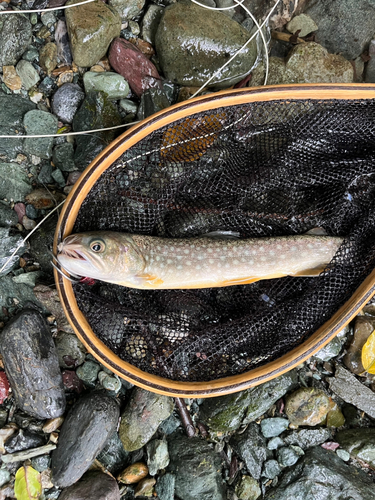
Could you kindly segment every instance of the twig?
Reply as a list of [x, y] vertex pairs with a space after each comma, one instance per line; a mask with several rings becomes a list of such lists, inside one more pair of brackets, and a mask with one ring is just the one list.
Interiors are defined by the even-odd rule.
[[271, 34], [272, 39], [283, 41], [285, 42], [297, 44], [302, 43], [306, 43], [304, 39], [298, 37], [295, 39], [293, 34], [289, 34], [281, 32], [276, 31], [272, 31]]
[[175, 398], [175, 401], [180, 414], [181, 420], [187, 435], [190, 438], [195, 436], [196, 430], [194, 426], [189, 412], [183, 399], [181, 398]]
[[56, 448], [56, 444], [49, 444], [36, 448], [30, 449], [23, 451], [16, 452], [9, 454], [1, 455], [1, 459], [3, 463], [11, 463], [23, 461], [38, 456], [48, 453]]

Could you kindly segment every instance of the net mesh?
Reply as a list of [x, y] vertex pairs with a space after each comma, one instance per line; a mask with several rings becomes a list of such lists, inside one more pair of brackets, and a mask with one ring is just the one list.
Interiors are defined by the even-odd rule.
[[98, 282], [93, 286], [75, 284], [74, 289], [79, 308], [86, 316], [94, 333], [119, 357], [147, 372], [180, 381], [207, 381], [243, 372], [283, 355], [305, 340], [344, 304], [375, 266], [375, 129], [374, 124], [375, 102], [371, 100], [284, 100], [237, 105], [195, 114], [153, 132], [128, 150], [100, 176], [83, 202], [73, 231], [110, 230], [158, 236], [187, 238], [218, 230], [238, 231], [241, 238], [301, 234], [315, 227], [322, 227], [329, 235], [346, 237], [328, 270], [316, 278], [283, 278], [230, 287], [192, 290], [139, 290]]

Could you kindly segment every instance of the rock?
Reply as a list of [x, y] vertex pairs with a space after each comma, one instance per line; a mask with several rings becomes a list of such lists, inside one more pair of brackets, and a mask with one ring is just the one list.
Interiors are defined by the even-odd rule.
[[61, 187], [64, 187], [66, 183], [65, 180], [65, 179], [60, 169], [56, 168], [51, 174], [52, 177], [56, 184], [57, 184]]
[[22, 82], [20, 77], [18, 75], [14, 66], [3, 66], [3, 81], [6, 86], [11, 90], [20, 90], [22, 86]]
[[76, 372], [78, 376], [82, 381], [90, 386], [91, 385], [95, 384], [98, 374], [100, 370], [100, 365], [92, 361], [86, 361], [82, 366], [78, 368]]
[[318, 29], [317, 25], [308, 15], [304, 14], [299, 14], [301, 15], [296, 16], [286, 25], [286, 29], [293, 34], [297, 31], [300, 30], [298, 37], [304, 37]]
[[[110, 7], [98, 0], [89, 4], [81, 5], [74, 8], [66, 10], [66, 22], [74, 61], [77, 66], [86, 67], [90, 67], [106, 55], [107, 50], [112, 40], [116, 37], [120, 35], [121, 25], [121, 20], [118, 14]], [[66, 5], [71, 5], [79, 2], [81, 0], [69, 0]]]
[[221, 458], [214, 450], [212, 445], [202, 440], [196, 438], [190, 439], [186, 436], [177, 432], [169, 437], [170, 462], [169, 471], [175, 473], [175, 495], [182, 500], [210, 500], [208, 499], [223, 500], [226, 498], [225, 491], [220, 471], [221, 465]]
[[285, 445], [285, 444], [284, 440], [279, 437], [274, 437], [269, 440], [267, 444], [267, 448], [270, 450], [275, 450]]
[[374, 25], [372, 21], [375, 14], [374, 4], [372, 0], [366, 0], [362, 2], [357, 2], [350, 0], [341, 0], [338, 5], [322, 0], [309, 2], [304, 10], [305, 14], [309, 15], [319, 27], [316, 36], [316, 41], [321, 44], [329, 51], [333, 53], [340, 53], [346, 58], [350, 60], [355, 58], [362, 54], [374, 34]]
[[[48, 251], [53, 242], [54, 232], [56, 228], [57, 218], [52, 215], [34, 232], [29, 241], [31, 245], [30, 252], [35, 259], [39, 263], [44, 274], [52, 276], [52, 272], [51, 257]], [[61, 328], [67, 331], [72, 331], [72, 328], [69, 324], [63, 312], [61, 304], [57, 300], [58, 296], [55, 290], [49, 289], [49, 292], [44, 289], [44, 291], [38, 299], [43, 300], [43, 295], [51, 307], [54, 307], [54, 311], [50, 310], [50, 311], [54, 316], [58, 317], [57, 321]], [[53, 299], [49, 299], [52, 295]]]
[[75, 114], [85, 97], [85, 95], [83, 91], [79, 85], [72, 83], [64, 83], [55, 93], [52, 99], [52, 110], [63, 123], [72, 123]]
[[39, 60], [39, 51], [34, 47], [30, 47], [26, 52], [22, 54], [22, 59], [23, 59], [30, 62], [38, 62]]
[[[0, 92], [0, 107], [1, 111], [0, 116], [0, 135], [12, 135], [24, 132], [23, 123], [23, 117], [26, 112], [36, 108], [34, 103], [15, 95], [6, 95]], [[22, 140], [14, 138], [16, 139], [2, 139], [0, 142], [0, 155], [12, 159], [16, 158], [17, 154], [23, 152]], [[0, 166], [0, 178], [3, 179], [3, 177]], [[0, 198], [5, 197], [0, 194]], [[8, 16], [11, 17], [19, 17], [17, 16]]]
[[145, 91], [142, 95], [140, 105], [138, 109], [137, 116], [138, 120], [142, 120], [155, 113], [170, 106], [170, 103], [163, 89], [155, 88], [150, 88]]
[[0, 38], [2, 42], [0, 45], [0, 66], [15, 65], [32, 41], [32, 26], [27, 16], [20, 14], [15, 14], [11, 15], [5, 15], [1, 16], [2, 19], [0, 25]]
[[286, 471], [276, 487], [268, 491], [265, 495], [265, 500], [315, 499], [319, 498], [323, 499], [348, 500], [351, 498], [361, 500], [371, 500], [373, 497], [374, 486], [372, 480], [365, 475], [361, 470], [346, 465], [335, 453], [325, 450], [320, 447], [315, 447], [307, 451], [305, 456], [291, 469]]
[[241, 482], [237, 484], [236, 489], [236, 494], [239, 500], [257, 500], [261, 495], [261, 490], [257, 481], [253, 478], [246, 475], [242, 477]]
[[230, 443], [233, 448], [240, 457], [245, 463], [248, 470], [252, 477], [256, 479], [260, 479], [263, 464], [267, 458], [273, 455], [266, 447], [266, 439], [261, 435], [259, 426], [253, 422], [248, 427], [244, 433], [240, 434], [236, 434], [231, 438]]
[[41, 20], [43, 25], [46, 26], [50, 27], [54, 25], [56, 22], [56, 18], [53, 12], [46, 11], [41, 13]]
[[152, 497], [153, 495], [153, 487], [156, 483], [156, 479], [152, 478], [146, 478], [142, 480], [137, 484], [137, 485], [134, 492], [134, 497]]
[[[64, 332], [73, 332], [73, 331], [66, 317], [60, 301], [59, 296], [57, 290], [52, 289], [45, 285], [39, 285], [34, 288], [34, 293], [40, 302], [48, 312], [54, 316], [57, 324], [58, 330], [64, 330]], [[60, 337], [59, 333], [55, 340], [57, 346], [58, 356], [59, 354], [59, 348], [58, 344]], [[71, 342], [79, 342], [75, 334], [73, 336], [76, 340]]]
[[129, 85], [121, 75], [113, 72], [104, 72], [100, 73], [89, 71], [84, 74], [83, 80], [86, 93], [93, 91], [102, 91], [106, 93], [109, 99], [116, 100], [127, 97], [129, 93]]
[[56, 68], [57, 64], [57, 47], [55, 43], [49, 42], [43, 46], [40, 52], [40, 64], [44, 71], [49, 75], [50, 75], [52, 71]]
[[52, 452], [52, 470], [53, 484], [58, 487], [65, 488], [76, 482], [88, 469], [96, 457], [102, 450], [116, 429], [119, 416], [119, 408], [117, 403], [114, 399], [99, 391], [90, 393], [79, 398], [68, 414], [61, 429], [57, 449]]
[[373, 418], [375, 418], [375, 395], [373, 391], [360, 382], [349, 372], [339, 365], [337, 363], [335, 377], [328, 378], [328, 383], [332, 391], [346, 402], [352, 404]]
[[287, 429], [289, 425], [289, 421], [284, 418], [277, 417], [273, 418], [267, 418], [262, 420], [260, 426], [261, 424], [261, 431], [264, 437], [268, 438], [275, 437], [279, 435]]
[[118, 475], [117, 479], [121, 482], [127, 484], [133, 484], [137, 483], [148, 475], [148, 468], [145, 463], [140, 462], [136, 462], [125, 469], [122, 473]]
[[135, 388], [133, 392], [130, 400], [121, 416], [122, 417], [119, 432], [120, 437], [126, 451], [132, 451], [140, 449], [143, 446], [151, 439], [161, 422], [170, 416], [174, 408], [174, 402], [173, 398], [149, 392], [140, 388]]
[[361, 357], [362, 349], [368, 338], [374, 329], [374, 322], [371, 318], [367, 318], [363, 316], [357, 316], [355, 320], [354, 334], [343, 360], [346, 367], [353, 373], [358, 375], [364, 372], [364, 368], [362, 364]]
[[285, 412], [289, 419], [290, 423], [296, 426], [306, 425], [311, 426], [319, 425], [325, 419], [327, 414], [330, 409], [330, 402], [328, 396], [321, 390], [314, 388], [308, 388], [302, 387], [286, 398]]
[[60, 331], [57, 335], [55, 339], [55, 343], [58, 357], [59, 366], [63, 368], [75, 368], [85, 362], [85, 358], [86, 350], [84, 346], [75, 334]]
[[12, 453], [25, 450], [32, 448], [36, 448], [44, 445], [46, 441], [45, 436], [37, 433], [26, 430], [20, 429], [18, 433], [12, 436], [7, 440], [5, 445], [5, 449], [8, 453]]
[[31, 463], [33, 468], [37, 470], [38, 472], [42, 472], [50, 467], [50, 459], [49, 455], [40, 455], [42, 456], [35, 457], [31, 459]]
[[125, 466], [128, 460], [129, 455], [124, 449], [121, 441], [116, 431], [109, 439], [105, 446], [98, 456], [97, 455], [97, 460], [112, 474], [118, 474]]
[[110, 375], [107, 373], [103, 371], [99, 372], [98, 377], [99, 381], [103, 388], [115, 394], [116, 394], [120, 391], [122, 387], [122, 383], [120, 379], [117, 375], [114, 374]]
[[318, 429], [303, 429], [289, 433], [284, 439], [284, 443], [288, 445], [294, 444], [300, 446], [304, 450], [321, 444], [327, 441], [332, 440], [332, 434], [330, 430], [326, 428], [320, 428]]
[[336, 402], [331, 402], [331, 408], [329, 412], [327, 413], [326, 422], [326, 426], [329, 427], [335, 427], [337, 428], [343, 426], [345, 423], [345, 418], [339, 407]]
[[175, 475], [170, 473], [166, 473], [165, 475], [158, 477], [155, 489], [159, 499], [162, 500], [174, 500], [175, 496], [174, 497], [175, 485]]
[[[28, 135], [56, 134], [58, 127], [58, 120], [53, 114], [39, 110], [31, 110], [24, 115], [24, 126]], [[31, 139], [25, 139], [24, 144], [24, 149], [27, 154], [38, 156], [44, 159], [49, 159], [52, 155], [53, 137], [47, 137], [49, 138]]]
[[48, 184], [52, 183], [53, 179], [52, 179], [51, 175], [53, 168], [52, 166], [49, 162], [45, 162], [42, 166], [39, 174], [38, 175], [38, 180], [39, 184]]
[[371, 468], [375, 467], [375, 428], [361, 428], [357, 429], [349, 429], [338, 432], [334, 437], [343, 449], [349, 452], [352, 457], [363, 461], [369, 464]]
[[44, 433], [51, 433], [55, 431], [60, 428], [65, 418], [61, 417], [56, 417], [58, 418], [48, 419], [43, 426], [42, 429]]
[[0, 469], [0, 487], [1, 487], [9, 482], [11, 478], [11, 476], [8, 470], [4, 469]]
[[225, 433], [235, 430], [239, 428], [243, 420], [245, 424], [254, 421], [262, 415], [279, 399], [284, 396], [287, 391], [293, 388], [297, 385], [297, 375], [295, 371], [290, 371], [288, 373], [256, 387], [245, 391], [215, 398], [209, 398], [205, 399], [200, 407], [200, 420], [204, 423], [209, 426], [211, 434], [219, 432]]
[[[269, 479], [273, 479], [278, 475], [280, 474], [281, 470], [279, 463], [276, 460], [272, 459], [271, 460], [267, 460], [264, 464], [263, 471], [263, 476]], [[286, 448], [281, 448], [280, 452], [282, 450], [288, 449]]]
[[121, 38], [116, 38], [113, 42], [110, 48], [108, 58], [110, 63], [114, 70], [125, 78], [133, 92], [140, 97], [146, 89], [160, 85], [159, 81], [160, 79], [159, 73], [154, 65], [136, 46], [128, 41]]
[[129, 99], [121, 99], [119, 103], [120, 107], [128, 114], [133, 114], [134, 116], [137, 112], [138, 107], [137, 104]]
[[104, 500], [120, 500], [120, 491], [116, 480], [108, 474], [97, 470], [86, 472], [86, 474], [78, 482], [63, 490], [59, 497], [59, 500], [83, 500], [87, 499]]
[[161, 423], [159, 427], [159, 431], [164, 434], [167, 435], [171, 434], [176, 431], [179, 426], [180, 428], [181, 422], [174, 414], [171, 414], [168, 418]]
[[155, 45], [155, 40], [156, 32], [164, 10], [164, 8], [157, 5], [150, 4], [143, 18], [142, 25], [141, 35], [142, 39], [148, 42], [153, 45]]
[[83, 391], [84, 387], [82, 382], [77, 375], [75, 371], [71, 370], [64, 370], [62, 373], [62, 378], [65, 390], [68, 392], [75, 392], [79, 394]]
[[17, 213], [5, 204], [1, 203], [0, 204], [0, 227], [6, 227], [15, 226], [18, 222], [18, 220]]
[[328, 361], [337, 356], [338, 356], [344, 343], [345, 343], [347, 335], [349, 331], [349, 327], [346, 327], [338, 333], [337, 336], [316, 353], [314, 356], [322, 361]]
[[54, 148], [52, 157], [54, 165], [64, 172], [70, 172], [76, 170], [76, 169], [73, 157], [74, 155], [74, 151], [73, 144], [66, 142], [65, 143], [58, 145]]
[[57, 47], [57, 57], [60, 63], [65, 64], [70, 66], [72, 62], [72, 58], [66, 24], [63, 19], [59, 19], [56, 26], [55, 35], [55, 40]]
[[[155, 44], [161, 67], [165, 77], [175, 83], [186, 86], [200, 86], [224, 64], [249, 38], [249, 32], [237, 23], [220, 12], [207, 10], [189, 2], [178, 2], [166, 8], [157, 30]], [[226, 88], [240, 81], [252, 69], [257, 57], [257, 46], [254, 39], [236, 58], [211, 81], [211, 85], [222, 88]], [[223, 38], [222, 33], [227, 35]]]
[[278, 461], [281, 467], [288, 467], [293, 465], [297, 462], [300, 457], [291, 447], [282, 447], [277, 451], [277, 455]]
[[344, 450], [340, 449], [339, 449], [335, 451], [337, 452], [336, 453], [342, 460], [346, 462], [350, 460], [350, 454]]
[[22, 59], [17, 65], [16, 68], [17, 73], [21, 79], [23, 87], [28, 90], [35, 85], [40, 79], [39, 74], [31, 63]]
[[368, 62], [366, 69], [365, 82], [374, 83], [375, 83], [375, 39], [374, 39], [370, 41], [369, 50], [369, 55], [371, 59]]
[[6, 372], [18, 407], [29, 414], [42, 419], [58, 417], [64, 414], [65, 408], [65, 397], [57, 355], [48, 325], [41, 314], [32, 310], [25, 309], [11, 320], [4, 329], [0, 339], [0, 349], [3, 359]]
[[116, 11], [124, 23], [127, 20], [132, 19], [138, 16], [141, 12], [145, 4], [145, 0], [109, 0], [108, 4]]
[[148, 456], [147, 463], [150, 475], [152, 476], [156, 475], [159, 470], [164, 469], [168, 466], [169, 462], [168, 446], [166, 441], [162, 440], [155, 439], [148, 443], [146, 447]]
[[23, 166], [16, 163], [0, 163], [0, 198], [4, 198], [16, 201], [23, 200], [26, 195], [31, 192], [31, 187], [30, 180], [27, 175]]
[[11, 277], [7, 276], [3, 276], [0, 282], [0, 318], [4, 317], [3, 316], [1, 308], [9, 308], [10, 306], [14, 308], [15, 303], [19, 304], [21, 307], [29, 302], [33, 303], [40, 307], [41, 305], [33, 293], [32, 289], [27, 285], [20, 283], [15, 283]]

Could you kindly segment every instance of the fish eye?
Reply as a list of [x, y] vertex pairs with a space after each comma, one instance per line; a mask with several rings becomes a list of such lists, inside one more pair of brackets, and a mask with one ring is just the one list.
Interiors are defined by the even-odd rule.
[[97, 241], [93, 241], [90, 245], [91, 250], [97, 253], [103, 252], [105, 250], [105, 246], [104, 242], [96, 240]]

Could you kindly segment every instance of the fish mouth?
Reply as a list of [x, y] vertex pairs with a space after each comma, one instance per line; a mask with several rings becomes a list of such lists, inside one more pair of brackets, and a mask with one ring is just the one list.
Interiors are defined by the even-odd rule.
[[61, 243], [58, 247], [58, 255], [64, 255], [77, 260], [85, 261], [87, 260], [85, 256], [81, 251], [71, 248], [67, 248], [66, 246], [62, 246], [62, 244]]

